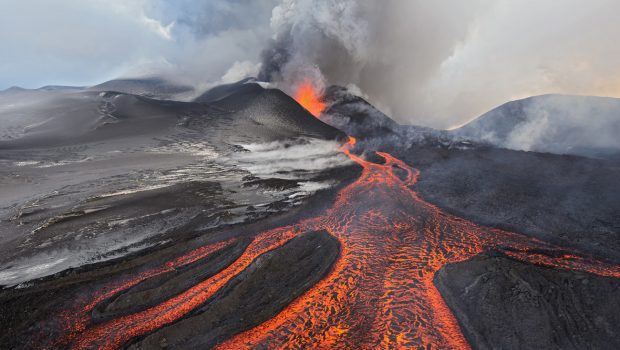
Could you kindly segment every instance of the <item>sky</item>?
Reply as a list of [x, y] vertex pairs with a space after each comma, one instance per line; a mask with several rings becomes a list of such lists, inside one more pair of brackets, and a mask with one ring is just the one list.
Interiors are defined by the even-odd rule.
[[250, 75], [268, 76], [282, 89], [290, 92], [302, 79], [309, 78], [319, 88], [332, 84], [349, 86], [399, 122], [444, 128], [460, 125], [507, 101], [539, 94], [558, 93], [620, 97], [620, 46], [616, 43], [620, 35], [620, 2], [613, 0], [447, 0], [443, 1], [303, 0], [133, 0], [0, 0], [0, 90], [14, 85], [30, 88], [53, 84], [88, 86], [119, 77], [162, 76], [203, 89]]

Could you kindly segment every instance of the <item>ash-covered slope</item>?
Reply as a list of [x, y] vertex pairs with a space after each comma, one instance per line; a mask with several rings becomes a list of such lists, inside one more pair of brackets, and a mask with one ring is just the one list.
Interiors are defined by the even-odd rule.
[[339, 86], [330, 86], [324, 93], [323, 99], [327, 107], [320, 117], [325, 122], [343, 131], [349, 135], [355, 136], [366, 148], [387, 150], [396, 152], [413, 146], [428, 145], [443, 148], [469, 148], [473, 146], [469, 141], [453, 138], [447, 132], [417, 125], [400, 125], [363, 98], [352, 93], [346, 88]]
[[620, 347], [620, 339], [617, 326], [620, 321], [620, 293], [620, 280], [568, 270], [534, 266], [510, 259], [502, 255], [483, 254], [470, 260], [445, 266], [436, 274], [435, 283], [449, 306], [454, 310], [464, 332], [474, 349], [616, 349]]
[[620, 99], [601, 97], [561, 95], [543, 95], [509, 102], [494, 109], [462, 127], [453, 131], [455, 135], [472, 139], [508, 149], [579, 155], [594, 157], [603, 157], [620, 153]]
[[45, 91], [20, 92], [15, 96], [6, 96], [3, 100], [0, 133], [0, 149], [52, 147], [98, 142], [106, 140], [141, 137], [154, 137], [185, 128], [206, 132], [205, 138], [217, 138], [216, 142], [264, 142], [301, 137], [328, 139], [344, 138], [344, 134], [315, 118], [306, 111], [291, 98], [279, 90], [265, 89], [254, 83], [230, 86], [226, 95], [214, 100], [197, 99], [200, 102], [181, 102], [153, 99], [138, 95], [113, 91]]
[[149, 78], [115, 79], [90, 87], [89, 90], [94, 91], [112, 91], [143, 96], [158, 99], [179, 99], [190, 95], [194, 92], [194, 88], [190, 86], [174, 83], [162, 78], [154, 77]]
[[466, 217], [476, 222], [530, 235], [562, 246], [620, 261], [620, 190], [616, 181], [620, 176], [620, 167], [613, 161], [573, 156], [565, 156], [532, 152], [523, 152], [488, 147], [469, 150], [453, 150], [414, 146], [405, 151], [403, 157], [422, 171], [417, 187], [421, 195], [427, 200], [460, 216]]
[[[191, 107], [182, 103], [166, 102], [148, 99], [140, 96], [114, 92], [81, 92], [76, 92], [45, 95], [21, 106], [7, 108], [1, 117], [3, 122], [2, 130], [5, 135], [9, 133], [8, 127], [14, 131], [12, 135], [0, 140], [0, 149], [19, 149], [63, 146], [99, 142], [106, 140], [160, 135], [178, 123], [180, 117], [189, 113]], [[198, 113], [207, 114], [208, 110], [204, 108]]]
[[355, 135], [361, 138], [373, 138], [384, 137], [388, 135], [399, 131], [403, 127], [362, 98], [351, 93], [345, 87], [335, 86], [331, 86], [326, 89], [323, 98], [328, 107], [323, 113], [325, 120], [332, 125], [344, 131], [350, 135]]
[[302, 136], [325, 139], [345, 139], [346, 134], [314, 117], [289, 96], [277, 89], [266, 89], [251, 80], [245, 79], [236, 83], [213, 88], [198, 97], [195, 101], [201, 103], [206, 103], [221, 110], [234, 114], [235, 118], [234, 124], [235, 128], [239, 127], [250, 130], [262, 130], [259, 132], [266, 135], [275, 134], [288, 135], [292, 137]]
[[167, 101], [114, 91], [99, 92], [80, 89], [11, 90], [0, 95], [0, 249], [0, 285], [12, 285], [82, 265], [121, 257], [167, 241], [194, 234], [192, 230], [180, 230], [187, 224], [206, 229], [254, 220], [283, 212], [301, 204], [309, 195], [337, 184], [338, 180], [327, 174], [335, 168], [351, 165], [338, 151], [338, 138], [344, 138], [344, 134], [315, 118], [288, 96], [277, 90], [267, 90], [254, 83], [252, 93], [243, 90], [247, 85], [233, 86], [229, 95], [212, 103]]
[[251, 95], [260, 93], [263, 89], [255, 80], [254, 78], [246, 78], [234, 83], [220, 85], [213, 87], [194, 99], [194, 102], [207, 103], [214, 103], [236, 94], [247, 94]]

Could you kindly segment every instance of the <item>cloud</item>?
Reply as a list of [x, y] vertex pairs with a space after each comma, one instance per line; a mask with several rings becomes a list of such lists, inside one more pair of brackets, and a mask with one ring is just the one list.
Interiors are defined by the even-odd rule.
[[272, 25], [276, 38], [267, 52], [277, 53], [280, 61], [267, 59], [262, 69], [269, 71], [266, 75], [284, 82], [284, 88], [295, 83], [301, 74], [317, 78], [317, 87], [327, 83], [343, 85], [354, 84], [377, 105], [386, 106], [385, 111], [400, 122], [443, 128], [461, 124], [508, 100], [543, 93], [564, 93], [620, 96], [620, 69], [615, 62], [620, 50], [615, 41], [620, 32], [620, 23], [612, 18], [620, 9], [620, 3], [609, 0], [586, 2], [575, 0], [521, 1], [517, 2], [505, 0], [445, 1], [430, 3], [426, 1], [335, 1], [285, 0], [273, 11]]
[[0, 41], [3, 47], [3, 58], [0, 62], [0, 90], [13, 85], [34, 88], [49, 84], [93, 85], [112, 78], [148, 75], [166, 75], [182, 82], [200, 85], [219, 81], [235, 62], [251, 62], [255, 65], [260, 62], [259, 55], [271, 33], [269, 25], [273, 1], [257, 1], [250, 4], [239, 1], [198, 1], [138, 0], [134, 1], [110, 0], [70, 1], [23, 0], [14, 2], [0, 11]]
[[172, 27], [158, 22], [148, 17], [138, 5], [130, 6], [119, 0], [78, 2], [65, 0], [51, 2], [42, 0], [13, 1], [10, 6], [3, 6], [0, 16], [0, 39], [3, 49], [3, 58], [0, 64], [0, 88], [16, 84], [28, 87], [37, 87], [47, 84], [73, 84], [80, 85], [97, 83], [101, 80], [118, 76], [134, 65], [146, 62], [159, 60], [167, 42], [165, 35]]
[[235, 61], [222, 77], [221, 84], [225, 84], [237, 82], [247, 77], [254, 77], [258, 75], [260, 67], [260, 63], [254, 63], [250, 61]]
[[3, 59], [0, 63], [0, 89], [16, 84], [32, 87], [49, 83], [92, 84], [121, 75], [163, 74], [203, 88], [233, 77], [243, 64], [248, 75], [260, 64], [262, 77], [278, 82], [280, 87], [290, 92], [302, 78], [312, 78], [319, 87], [333, 84], [358, 86], [359, 91], [399, 122], [446, 128], [463, 123], [508, 100], [544, 93], [563, 93], [620, 96], [620, 67], [616, 63], [620, 48], [615, 41], [620, 34], [620, 23], [614, 16], [620, 12], [620, 2], [612, 0], [583, 1], [579, 0], [512, 1], [508, 0], [384, 1], [360, 0], [288, 0], [228, 1], [216, 0], [68, 1], [23, 0], [4, 7], [0, 14], [0, 40], [3, 45]]
[[433, 5], [419, 1], [398, 2], [352, 1], [335, 1], [287, 0], [274, 9], [271, 24], [275, 34], [270, 50], [277, 53], [284, 52], [285, 62], [270, 63], [269, 56], [263, 66], [263, 71], [270, 70], [265, 76], [284, 81], [283, 88], [294, 87], [300, 76], [315, 77], [317, 87], [326, 83], [343, 85], [354, 84], [377, 105], [387, 106], [393, 117], [402, 122], [420, 122], [431, 117], [421, 110], [422, 96], [426, 88], [440, 69], [441, 62], [452, 54], [457, 46], [467, 37], [469, 26], [479, 12], [480, 0], [466, 3], [459, 1], [448, 1]]
[[534, 1], [530, 0], [514, 2], [504, 0], [496, 3], [469, 25], [469, 34], [455, 49], [451, 55], [442, 60], [436, 73], [432, 76], [421, 95], [424, 102], [419, 111], [424, 114], [432, 113], [438, 125], [449, 126], [471, 119], [504, 102], [529, 96], [550, 93], [578, 94], [620, 97], [620, 68], [614, 62], [620, 53], [620, 47], [615, 44], [615, 39], [620, 33], [620, 23], [612, 18], [620, 9], [620, 3], [606, 0], [586, 2], [576, 0], [560, 1]]

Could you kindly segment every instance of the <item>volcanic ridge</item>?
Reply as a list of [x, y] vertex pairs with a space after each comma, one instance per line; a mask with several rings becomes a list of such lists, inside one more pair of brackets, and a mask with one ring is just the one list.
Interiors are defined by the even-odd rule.
[[618, 150], [613, 140], [563, 139], [575, 133], [575, 126], [555, 127], [523, 146], [525, 129], [534, 122], [557, 123], [559, 111], [612, 115], [618, 102], [605, 99], [546, 96], [507, 104], [456, 130], [446, 131], [399, 124], [345, 87], [332, 86], [320, 92], [307, 80], [291, 95], [251, 78], [198, 93], [191, 88], [152, 78], [116, 80], [87, 88], [10, 89], [0, 93], [0, 175], [0, 285], [0, 349], [70, 348], [75, 349], [242, 349], [246, 348], [413, 349], [451, 349], [620, 348], [620, 279], [620, 202]]

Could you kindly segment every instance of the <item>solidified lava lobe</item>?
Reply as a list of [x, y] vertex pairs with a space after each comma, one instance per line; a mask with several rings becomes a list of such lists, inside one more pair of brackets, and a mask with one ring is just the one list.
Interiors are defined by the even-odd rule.
[[352, 153], [356, 140], [351, 136], [341, 151], [362, 167], [362, 173], [356, 181], [341, 190], [332, 206], [319, 216], [301, 221], [295, 224], [258, 233], [239, 259], [215, 275], [152, 308], [113, 319], [97, 325], [79, 324], [73, 328], [76, 332], [73, 343], [74, 348], [114, 349], [122, 346], [133, 339], [177, 321], [206, 302], [232, 278], [240, 273], [262, 254], [279, 247], [303, 232], [325, 230], [338, 239], [341, 246], [341, 253], [328, 275], [269, 320], [249, 330], [238, 334], [216, 346], [221, 349], [268, 348], [343, 348], [354, 349], [399, 348], [468, 349], [469, 345], [464, 337], [454, 316], [433, 284], [434, 275], [443, 265], [469, 259], [485, 250], [511, 247], [510, 255], [517, 259], [543, 265], [564, 267], [620, 278], [620, 267], [607, 265], [575, 255], [544, 256], [530, 252], [558, 249], [545, 243], [514, 233], [484, 227], [451, 215], [421, 199], [410, 187], [416, 183], [419, 172], [388, 153], [376, 152], [386, 161], [382, 164], [372, 163]]
[[188, 252], [181, 256], [167, 262], [160, 267], [139, 273], [130, 278], [109, 285], [99, 290], [93, 295], [82, 306], [77, 306], [75, 310], [69, 310], [61, 314], [62, 325], [65, 324], [66, 333], [64, 337], [58, 341], [56, 345], [60, 346], [64, 346], [68, 343], [72, 342], [75, 337], [80, 335], [86, 328], [89, 324], [89, 316], [93, 309], [100, 303], [148, 279], [187, 265], [204, 258], [215, 252], [232, 244], [236, 241], [235, 238], [206, 245]]
[[317, 92], [310, 80], [304, 80], [297, 90], [294, 97], [296, 101], [313, 115], [318, 118], [321, 113], [326, 107], [325, 103], [321, 101], [320, 96]]

